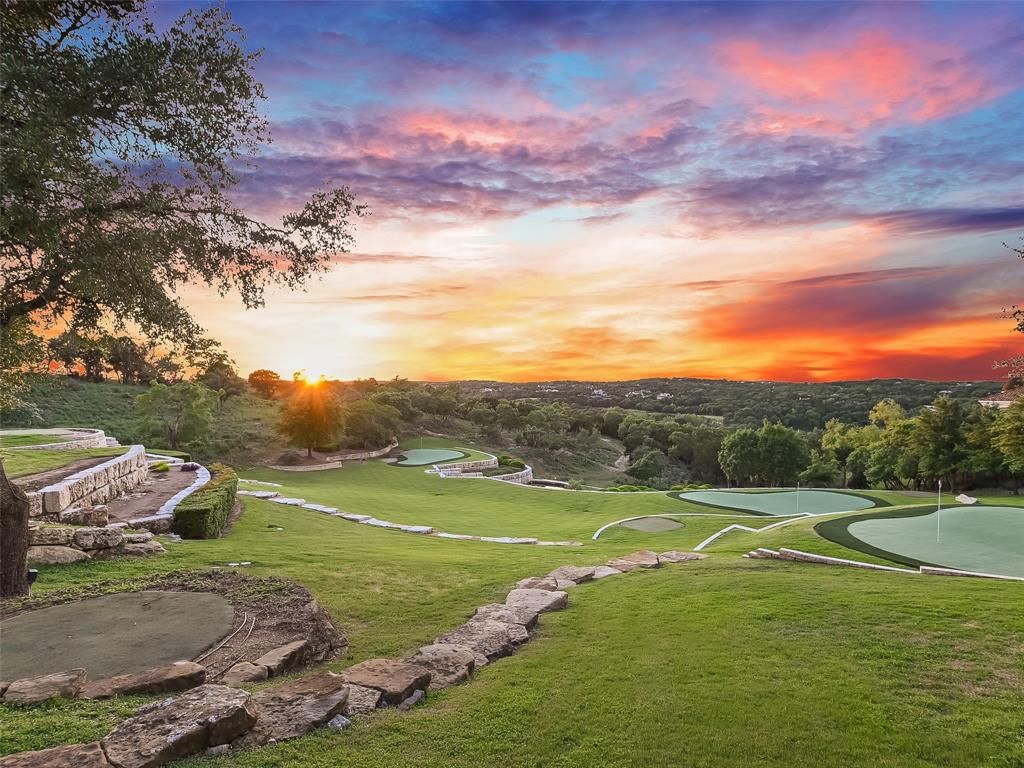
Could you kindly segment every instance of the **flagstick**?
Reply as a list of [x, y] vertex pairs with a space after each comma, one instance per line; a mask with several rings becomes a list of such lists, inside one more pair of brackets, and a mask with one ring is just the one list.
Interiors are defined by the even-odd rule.
[[800, 513], [800, 497], [799, 492], [800, 490], [799, 481], [796, 485], [796, 512], [798, 516]]
[[936, 539], [937, 543], [941, 543], [941, 504], [942, 482], [940, 478], [938, 485], [937, 519]]

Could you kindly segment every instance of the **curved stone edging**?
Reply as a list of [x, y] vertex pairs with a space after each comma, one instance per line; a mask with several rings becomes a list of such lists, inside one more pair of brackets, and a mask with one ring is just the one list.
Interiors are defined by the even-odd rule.
[[15, 429], [3, 430], [4, 434], [13, 436], [18, 435], [37, 435], [51, 433], [58, 435], [65, 435], [69, 433], [82, 433], [82, 438], [61, 441], [53, 443], [19, 446], [7, 446], [4, 450], [61, 450], [81, 448], [98, 448], [107, 447], [107, 438], [103, 430], [91, 428], [27, 428], [23, 429]]
[[986, 578], [999, 580], [1024, 581], [1024, 577], [1002, 575], [933, 566], [920, 566], [917, 570], [906, 568], [869, 563], [849, 559], [823, 555], [785, 548], [775, 550], [760, 548], [742, 555], [743, 557], [753, 559], [778, 559], [796, 562], [803, 562], [850, 567], [872, 570], [920, 575], [935, 575]]
[[188, 486], [177, 493], [161, 505], [157, 512], [151, 515], [133, 519], [128, 522], [128, 526], [146, 527], [155, 523], [168, 520], [172, 517], [175, 509], [183, 500], [210, 481], [211, 475], [208, 469], [201, 465], [197, 465], [195, 480]]
[[[736, 514], [696, 513], [659, 513], [655, 514], [648, 514], [629, 517], [614, 521], [604, 525], [597, 530], [591, 538], [596, 541], [605, 530], [618, 525], [635, 520], [651, 517], [712, 517], [750, 519], [752, 515]], [[753, 529], [746, 526], [737, 526], [741, 529], [752, 531], [762, 530], [760, 529]], [[728, 529], [724, 529], [716, 534], [716, 538]], [[793, 521], [787, 515], [785, 522]], [[710, 543], [712, 539], [704, 541], [704, 544]], [[728, 530], [734, 529], [731, 525]], [[806, 516], [805, 514], [801, 514], [800, 517]]]
[[582, 546], [582, 542], [572, 541], [546, 541], [531, 537], [516, 537], [508, 536], [500, 537], [459, 534], [435, 530], [432, 526], [402, 524], [376, 518], [372, 516], [344, 512], [334, 507], [307, 502], [302, 498], [284, 497], [274, 491], [257, 491], [239, 490], [237, 494], [288, 506], [293, 506], [319, 512], [360, 524], [441, 538], [504, 544], [528, 544], [542, 546]]

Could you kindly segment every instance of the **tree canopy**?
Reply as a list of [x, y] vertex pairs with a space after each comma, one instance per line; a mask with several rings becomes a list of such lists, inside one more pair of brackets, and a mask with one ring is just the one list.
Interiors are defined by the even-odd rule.
[[188, 281], [211, 285], [223, 295], [236, 291], [246, 307], [260, 306], [268, 283], [295, 287], [329, 266], [332, 256], [352, 246], [352, 221], [364, 212], [346, 187], [318, 191], [297, 211], [284, 214], [277, 224], [250, 217], [233, 203], [229, 194], [262, 145], [270, 140], [267, 122], [258, 109], [265, 94], [252, 72], [259, 53], [245, 50], [243, 33], [222, 6], [189, 11], [164, 31], [158, 30], [139, 0], [59, 0], [45, 3], [3, 3], [0, 54], [0, 142], [3, 146], [0, 233], [0, 262], [4, 276], [0, 292], [0, 331], [6, 336], [15, 322], [30, 315], [34, 321], [66, 320], [72, 327], [88, 328], [105, 319], [117, 328], [131, 324], [152, 338], [190, 343], [201, 331], [176, 293]]

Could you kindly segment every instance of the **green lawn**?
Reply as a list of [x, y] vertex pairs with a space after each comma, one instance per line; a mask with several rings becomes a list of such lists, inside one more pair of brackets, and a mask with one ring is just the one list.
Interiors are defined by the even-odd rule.
[[0, 434], [0, 448], [6, 448], [41, 445], [63, 442], [67, 439], [60, 435], [50, 434]]
[[[195, 758], [184, 765], [307, 768], [472, 767], [707, 766], [975, 767], [1010, 768], [1023, 762], [1024, 662], [1022, 584], [977, 580], [907, 576], [739, 558], [738, 553], [764, 544], [850, 552], [815, 535], [810, 518], [764, 534], [728, 534], [704, 561], [619, 576], [573, 589], [568, 611], [545, 615], [534, 640], [514, 656], [484, 668], [470, 683], [433, 695], [412, 713], [381, 712], [344, 733], [322, 731], [289, 743], [221, 758]], [[687, 511], [690, 506], [661, 494], [593, 494], [520, 488], [485, 480], [446, 480], [370, 460], [327, 472], [297, 473], [262, 470], [242, 475], [286, 483], [284, 492], [401, 522], [439, 523], [457, 532], [576, 537], [587, 544], [573, 549], [452, 541], [372, 528], [306, 510], [246, 499], [246, 513], [223, 540], [167, 543], [168, 555], [141, 560], [108, 560], [42, 569], [36, 592], [73, 586], [94, 594], [96, 581], [250, 559], [252, 573], [284, 575], [306, 585], [345, 628], [351, 644], [345, 657], [326, 665], [333, 670], [372, 656], [405, 654], [464, 620], [477, 605], [501, 599], [516, 580], [568, 563], [593, 564], [638, 548], [685, 548], [738, 517], [681, 518], [687, 527], [659, 534], [613, 528], [596, 543], [588, 536], [600, 524], [631, 515]], [[109, 702], [64, 702], [29, 711], [0, 705], [3, 753], [97, 738], [143, 698]], [[776, 521], [749, 516], [755, 526]]]
[[58, 468], [79, 459], [87, 458], [113, 456], [119, 455], [127, 450], [126, 445], [120, 447], [81, 449], [14, 451], [6, 451], [0, 450], [0, 457], [4, 462], [5, 470], [10, 477], [19, 477]]

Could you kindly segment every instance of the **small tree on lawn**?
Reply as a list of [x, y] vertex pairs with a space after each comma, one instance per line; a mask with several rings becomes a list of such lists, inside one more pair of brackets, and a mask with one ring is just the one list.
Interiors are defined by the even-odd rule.
[[176, 450], [184, 446], [203, 442], [210, 435], [212, 414], [218, 400], [218, 395], [199, 383], [187, 381], [172, 385], [153, 383], [147, 392], [137, 397], [135, 402], [144, 432], [165, 442], [170, 449]]
[[248, 383], [253, 390], [262, 397], [267, 399], [271, 399], [275, 396], [281, 380], [280, 376], [277, 372], [267, 369], [259, 369], [250, 373], [248, 377]]
[[278, 431], [294, 445], [307, 448], [307, 456], [311, 458], [313, 448], [328, 445], [336, 440], [341, 430], [341, 412], [339, 404], [323, 385], [302, 385], [293, 397], [283, 404], [278, 424]]

